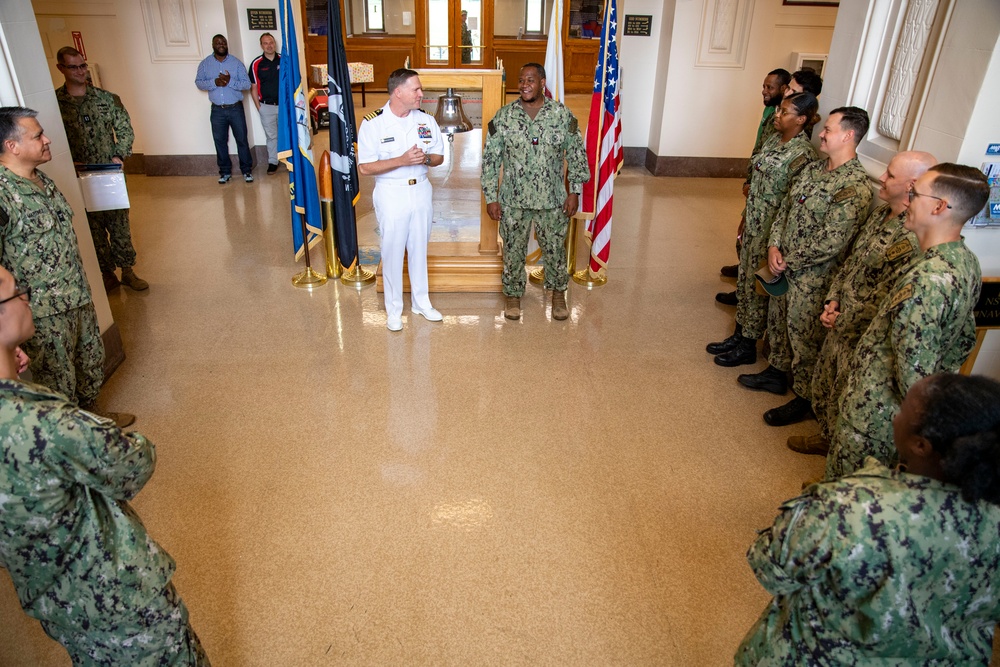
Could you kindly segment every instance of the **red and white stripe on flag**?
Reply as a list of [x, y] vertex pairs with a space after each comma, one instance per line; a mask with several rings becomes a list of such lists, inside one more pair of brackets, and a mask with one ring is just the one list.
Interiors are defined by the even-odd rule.
[[591, 177], [584, 186], [581, 213], [587, 220], [585, 233], [591, 244], [589, 270], [592, 276], [603, 272], [609, 260], [612, 220], [614, 181], [623, 164], [623, 154], [620, 121], [620, 74], [617, 41], [617, 0], [606, 0], [598, 61], [595, 73], [595, 82], [586, 137], [586, 148]]

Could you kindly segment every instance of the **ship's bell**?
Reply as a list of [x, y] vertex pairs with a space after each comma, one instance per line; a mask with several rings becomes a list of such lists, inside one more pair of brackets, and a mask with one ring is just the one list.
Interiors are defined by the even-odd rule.
[[456, 95], [453, 88], [448, 88], [446, 94], [439, 97], [437, 109], [434, 116], [442, 132], [447, 133], [449, 141], [454, 141], [454, 134], [458, 132], [466, 132], [473, 129], [473, 125], [465, 114], [462, 105], [462, 99], [460, 95]]

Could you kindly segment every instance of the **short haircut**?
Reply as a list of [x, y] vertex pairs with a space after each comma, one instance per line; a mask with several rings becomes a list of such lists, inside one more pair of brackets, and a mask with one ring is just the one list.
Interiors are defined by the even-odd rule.
[[782, 86], [787, 86], [791, 79], [791, 74], [785, 69], [780, 68], [770, 71], [767, 76], [777, 76]]
[[414, 70], [405, 68], [400, 68], [395, 70], [389, 75], [387, 85], [387, 93], [391, 96], [395, 89], [413, 77], [418, 76], [418, 72]]
[[271, 33], [267, 32], [264, 32], [260, 37], [258, 42], [262, 42], [263, 38], [266, 37], [271, 37], [275, 42], [277, 41]]
[[543, 65], [535, 62], [530, 62], [523, 65], [520, 69], [523, 70], [530, 67], [536, 69], [537, 72], [540, 79], [546, 79], [546, 73]]
[[214, 44], [215, 39], [218, 38], [222, 38], [222, 39], [227, 41], [228, 44], [228, 42], [227, 38], [223, 35], [221, 34], [217, 34], [212, 37], [212, 41]]
[[828, 118], [836, 114], [841, 114], [840, 124], [843, 130], [853, 131], [854, 145], [858, 146], [870, 127], [870, 120], [867, 111], [858, 107], [851, 106], [849, 107], [840, 107], [830, 111]]
[[37, 118], [38, 112], [32, 109], [21, 107], [0, 107], [0, 155], [5, 151], [5, 142], [9, 140], [19, 141], [23, 134], [23, 129], [20, 124], [20, 120], [24, 118]]
[[822, 79], [815, 71], [810, 68], [804, 68], [793, 73], [791, 77], [802, 87], [803, 91], [818, 97], [821, 93], [823, 84]]
[[981, 170], [970, 166], [951, 163], [942, 163], [932, 167], [927, 171], [936, 173], [932, 188], [935, 194], [946, 199], [953, 209], [956, 216], [963, 223], [978, 213], [986, 204], [989, 199], [990, 189], [987, 178]]
[[996, 505], [1000, 503], [1000, 383], [986, 377], [941, 373], [930, 377], [925, 384], [924, 403], [917, 434], [925, 438], [940, 457], [945, 482], [956, 485], [961, 489], [963, 498], [970, 503], [982, 500]]
[[70, 46], [66, 46], [59, 49], [57, 53], [57, 64], [64, 64], [66, 56], [74, 56], [83, 58], [82, 53], [75, 48]]

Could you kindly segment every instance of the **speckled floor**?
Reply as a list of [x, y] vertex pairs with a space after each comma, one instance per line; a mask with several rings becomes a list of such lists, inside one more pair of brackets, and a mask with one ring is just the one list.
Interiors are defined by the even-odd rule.
[[[810, 433], [812, 423], [774, 430], [760, 416], [784, 399], [741, 389], [734, 379], [741, 370], [715, 367], [703, 345], [731, 333], [733, 311], [714, 302], [714, 292], [731, 288], [717, 270], [733, 260], [733, 236], [742, 202], [738, 180], [654, 178], [640, 168], [625, 168], [617, 182], [609, 283], [592, 291], [570, 284], [570, 320], [552, 322], [541, 289], [529, 286], [521, 322], [506, 321], [497, 294], [432, 294], [446, 320], [435, 325], [405, 311], [403, 332], [387, 333], [381, 294], [333, 283], [311, 292], [295, 289], [285, 173], [220, 187], [212, 177], [129, 178], [139, 273], [153, 285], [147, 293], [115, 292], [110, 299], [128, 357], [106, 386], [103, 401], [138, 414], [137, 428], [158, 444], [158, 471], [134, 503], [153, 536], [178, 560], [176, 583], [214, 665], [724, 665], [768, 599], [745, 564], [744, 554], [757, 529], [769, 524], [779, 503], [822, 469], [823, 459], [793, 454], [783, 446], [786, 435]], [[67, 665], [66, 654], [20, 611], [8, 575], [0, 575], [0, 666]], [[456, 169], [473, 189], [478, 180], [475, 161], [458, 156]], [[361, 207], [359, 229], [363, 244], [373, 244], [372, 217]], [[456, 185], [435, 183], [439, 205]]]

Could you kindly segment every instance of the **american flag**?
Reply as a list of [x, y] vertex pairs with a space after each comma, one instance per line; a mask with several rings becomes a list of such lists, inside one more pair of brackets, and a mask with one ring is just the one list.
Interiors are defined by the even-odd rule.
[[623, 154], [620, 122], [621, 118], [619, 89], [620, 75], [617, 40], [617, 0], [606, 0], [598, 61], [595, 73], [595, 82], [586, 137], [586, 147], [591, 178], [584, 186], [581, 213], [587, 220], [585, 233], [591, 244], [589, 271], [592, 276], [602, 275], [609, 259], [614, 180], [623, 165]]

